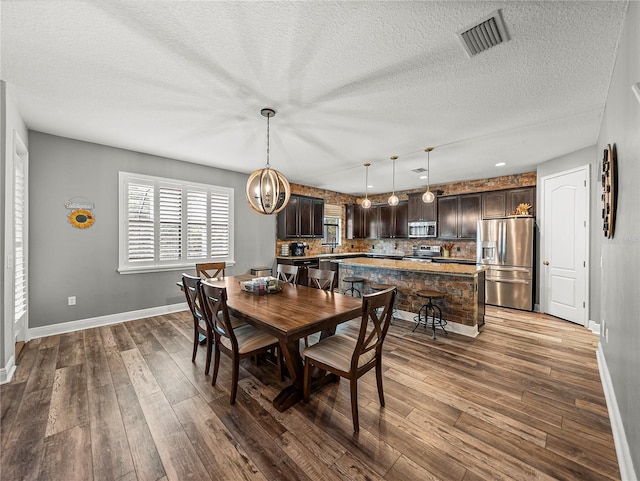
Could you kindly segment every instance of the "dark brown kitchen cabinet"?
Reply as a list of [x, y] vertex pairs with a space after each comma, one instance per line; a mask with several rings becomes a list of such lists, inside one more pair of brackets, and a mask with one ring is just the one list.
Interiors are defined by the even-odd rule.
[[463, 239], [475, 239], [477, 232], [477, 222], [481, 217], [481, 194], [469, 194], [465, 195], [438, 197], [438, 237], [444, 239], [462, 238]]
[[529, 214], [535, 216], [536, 187], [527, 187], [525, 188], [511, 189], [506, 191], [506, 215], [509, 215], [513, 212], [515, 212], [519, 204], [526, 203], [530, 205]]
[[526, 203], [532, 206], [528, 213], [535, 216], [535, 196], [536, 194], [535, 187], [522, 187], [524, 188], [511, 189], [487, 192], [482, 193], [482, 219], [500, 218], [508, 216], [515, 212], [519, 204]]
[[378, 225], [376, 233], [378, 238], [408, 238], [408, 202], [404, 201], [395, 206], [391, 206], [388, 204], [380, 204], [376, 206], [378, 211]]
[[368, 209], [363, 209], [359, 204], [348, 204], [346, 207], [346, 235], [348, 239], [365, 238], [408, 238], [408, 203], [404, 201], [397, 206], [393, 207], [386, 204], [374, 204]]
[[418, 193], [414, 194], [409, 194], [408, 207], [408, 222], [425, 221], [437, 221], [437, 202], [425, 203], [422, 200], [422, 193]]
[[346, 204], [346, 239], [369, 238], [369, 226], [368, 221], [369, 213], [369, 209], [364, 209], [358, 204]]
[[324, 199], [297, 195], [291, 195], [289, 202], [286, 207], [282, 211], [278, 213], [278, 238], [281, 239], [305, 237], [308, 238], [323, 237], [324, 211]]

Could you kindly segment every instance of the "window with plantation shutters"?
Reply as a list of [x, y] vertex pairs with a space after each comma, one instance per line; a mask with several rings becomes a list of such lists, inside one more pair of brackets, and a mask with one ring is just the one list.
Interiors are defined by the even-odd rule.
[[14, 199], [14, 259], [15, 263], [14, 276], [14, 322], [19, 322], [26, 313], [27, 307], [27, 296], [26, 279], [27, 275], [25, 254], [25, 240], [26, 236], [25, 227], [25, 216], [26, 212], [25, 205], [26, 197], [25, 168], [23, 159], [16, 155], [15, 160]]
[[120, 273], [176, 269], [193, 266], [196, 262], [217, 261], [233, 262], [233, 189], [217, 186], [193, 183], [136, 174], [120, 172]]

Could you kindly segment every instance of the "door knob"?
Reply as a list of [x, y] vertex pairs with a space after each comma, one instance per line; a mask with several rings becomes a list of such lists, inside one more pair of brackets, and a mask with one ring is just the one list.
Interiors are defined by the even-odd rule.
[[544, 266], [545, 265], [549, 265], [549, 262], [547, 261], [543, 261]]

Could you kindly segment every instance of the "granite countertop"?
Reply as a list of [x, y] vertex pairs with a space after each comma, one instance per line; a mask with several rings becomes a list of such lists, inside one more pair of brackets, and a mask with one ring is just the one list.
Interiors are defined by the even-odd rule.
[[287, 256], [277, 255], [275, 259], [298, 259], [305, 260], [303, 259], [327, 258], [331, 259], [332, 258], [357, 257], [375, 256], [384, 257], [386, 256], [403, 257], [406, 255], [398, 252], [380, 252], [343, 252], [316, 254], [306, 254], [303, 256]]
[[452, 256], [450, 257], [435, 257], [432, 259], [436, 262], [440, 262], [447, 263], [445, 262], [453, 263], [476, 264], [477, 259], [475, 258], [469, 258]]
[[406, 261], [389, 259], [361, 258], [354, 258], [341, 261], [343, 265], [350, 265], [363, 267], [378, 268], [438, 274], [442, 274], [466, 276], [473, 276], [487, 269], [485, 266], [480, 267], [473, 265], [451, 263], [423, 262]]

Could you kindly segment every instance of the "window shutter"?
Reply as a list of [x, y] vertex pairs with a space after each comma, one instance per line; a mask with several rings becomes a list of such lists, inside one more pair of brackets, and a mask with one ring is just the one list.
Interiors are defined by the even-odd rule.
[[207, 193], [200, 191], [187, 191], [187, 259], [207, 259], [207, 220], [208, 216]]
[[15, 306], [14, 311], [15, 321], [17, 321], [25, 315], [27, 306], [26, 272], [25, 252], [24, 250], [25, 236], [25, 228], [24, 224], [25, 216], [25, 180], [24, 163], [20, 157], [16, 157], [15, 176], [14, 229], [15, 267], [14, 290], [14, 298]]
[[159, 257], [161, 261], [181, 260], [182, 255], [182, 191], [178, 188], [161, 187], [159, 190]]
[[154, 211], [154, 187], [151, 185], [146, 185], [129, 181], [127, 185], [127, 196], [128, 206], [127, 210], [128, 254], [128, 262], [154, 261], [155, 244]]
[[229, 252], [230, 226], [230, 219], [229, 215], [230, 209], [230, 202], [229, 195], [222, 193], [212, 192], [210, 197], [211, 203], [211, 258], [227, 256]]

